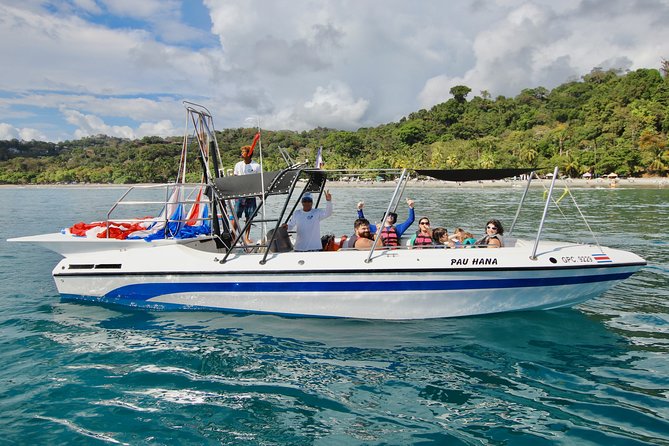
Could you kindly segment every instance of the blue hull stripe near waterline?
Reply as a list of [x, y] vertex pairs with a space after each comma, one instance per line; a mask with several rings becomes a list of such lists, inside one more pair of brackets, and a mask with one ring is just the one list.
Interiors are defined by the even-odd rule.
[[106, 294], [104, 298], [117, 298], [122, 297], [137, 300], [147, 300], [158, 296], [182, 293], [293, 293], [316, 292], [379, 292], [424, 291], [465, 291], [489, 289], [534, 288], [604, 282], [624, 280], [633, 274], [633, 272], [613, 274], [574, 276], [547, 278], [525, 278], [474, 280], [439, 280], [387, 281], [295, 282], [203, 282], [167, 283], [142, 283], [123, 286]]

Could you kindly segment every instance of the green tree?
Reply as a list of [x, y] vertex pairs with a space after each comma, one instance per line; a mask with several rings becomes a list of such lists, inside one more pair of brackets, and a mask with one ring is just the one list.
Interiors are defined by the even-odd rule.
[[425, 136], [425, 126], [424, 121], [420, 120], [414, 120], [403, 123], [397, 130], [397, 136], [399, 140], [405, 144], [410, 146], [417, 143], [422, 141]]
[[449, 91], [456, 101], [462, 103], [466, 101], [466, 96], [471, 92], [471, 88], [468, 87], [463, 85], [459, 85], [452, 87]]
[[481, 155], [481, 156], [479, 160], [479, 166], [484, 169], [488, 169], [493, 168], [496, 166], [495, 157], [492, 152], [486, 152]]
[[[493, 165], [497, 167], [557, 164], [572, 174], [587, 170], [601, 174], [615, 171], [619, 173], [664, 175], [668, 174], [667, 137], [669, 130], [669, 80], [664, 62], [661, 70], [641, 69], [626, 73], [619, 70], [594, 69], [580, 80], [564, 83], [550, 91], [540, 86], [525, 87], [515, 98], [500, 96], [493, 99], [487, 90], [468, 101], [469, 87], [460, 84], [451, 89], [452, 98], [429, 109], [417, 110], [396, 122], [350, 131], [322, 128], [299, 132], [287, 131], [262, 131], [263, 163], [265, 169], [276, 169], [286, 166], [278, 148], [283, 147], [295, 161], [313, 160], [318, 147], [323, 145], [327, 168], [353, 168], [374, 166], [471, 168]], [[0, 182], [21, 184], [81, 181], [124, 183], [174, 181], [181, 151], [182, 138], [149, 136], [135, 140], [95, 135], [81, 139], [56, 143], [14, 140], [0, 141]], [[239, 159], [239, 147], [251, 143], [256, 132], [254, 128], [234, 128], [216, 132], [223, 169], [231, 169]], [[200, 167], [196, 149], [189, 150], [187, 162], [193, 179], [199, 177]]]

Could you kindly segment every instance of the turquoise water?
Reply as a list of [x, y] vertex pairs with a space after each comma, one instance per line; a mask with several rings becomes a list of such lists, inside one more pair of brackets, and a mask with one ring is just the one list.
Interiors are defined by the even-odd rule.
[[[649, 266], [603, 296], [572, 309], [438, 320], [394, 322], [287, 318], [274, 316], [134, 311], [130, 309], [60, 302], [50, 274], [59, 257], [36, 246], [8, 244], [6, 238], [54, 231], [73, 223], [100, 219], [124, 189], [32, 188], [0, 188], [0, 440], [0, 444], [217, 444], [264, 445], [417, 444], [482, 445], [600, 444], [605, 445], [669, 444], [669, 192], [665, 189], [573, 190], [602, 244], [632, 250], [648, 259]], [[417, 201], [417, 215], [429, 215], [434, 225], [463, 226], [474, 232], [493, 216], [510, 225], [521, 189], [509, 187], [502, 189], [407, 189]], [[336, 209], [349, 210], [350, 218], [325, 220], [324, 231], [349, 234], [356, 201], [363, 198], [371, 221], [379, 217], [388, 189], [360, 188], [333, 188]], [[575, 219], [555, 213], [546, 226], [546, 237], [589, 241], [589, 231]], [[531, 237], [534, 227], [524, 219], [516, 234]], [[520, 216], [531, 218], [543, 210], [540, 200]], [[541, 198], [541, 190], [532, 190], [532, 198]], [[565, 197], [561, 204], [574, 214]]]

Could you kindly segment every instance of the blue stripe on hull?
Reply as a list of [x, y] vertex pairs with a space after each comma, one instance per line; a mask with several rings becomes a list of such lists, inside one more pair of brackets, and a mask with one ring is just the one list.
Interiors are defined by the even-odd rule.
[[377, 292], [410, 291], [446, 291], [521, 288], [532, 288], [581, 284], [624, 280], [633, 274], [633, 272], [611, 274], [558, 277], [536, 278], [490, 279], [462, 280], [445, 280], [357, 281], [297, 282], [217, 282], [213, 283], [203, 282], [169, 283], [142, 283], [123, 286], [108, 293], [103, 297], [108, 299], [125, 298], [136, 300], [146, 300], [163, 295], [187, 293], [285, 293], [322, 292]]

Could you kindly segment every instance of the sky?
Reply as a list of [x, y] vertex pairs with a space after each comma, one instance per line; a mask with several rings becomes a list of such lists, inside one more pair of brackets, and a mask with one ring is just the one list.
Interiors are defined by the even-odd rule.
[[383, 0], [0, 0], [0, 139], [62, 141], [100, 134], [128, 138], [181, 135], [185, 127], [184, 99], [211, 109], [216, 129], [247, 127], [299, 131], [322, 127], [351, 130], [397, 121], [408, 114], [448, 100], [452, 86], [465, 85], [472, 89], [469, 99], [485, 90], [493, 96], [515, 96], [523, 89], [541, 86], [550, 89], [589, 73], [593, 68], [630, 70], [659, 67], [669, 55], [669, 0]]

